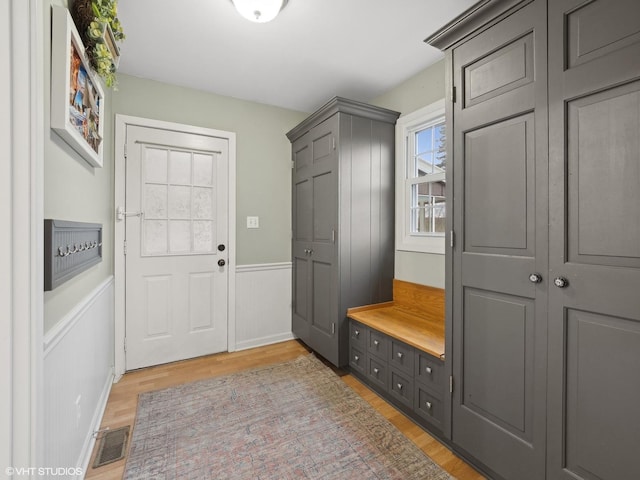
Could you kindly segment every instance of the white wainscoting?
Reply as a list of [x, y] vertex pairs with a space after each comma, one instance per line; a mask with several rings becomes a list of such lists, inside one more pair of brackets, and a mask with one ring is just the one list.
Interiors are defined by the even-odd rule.
[[236, 351], [275, 343], [295, 338], [291, 330], [291, 283], [292, 267], [290, 262], [282, 263], [236, 266]]
[[56, 468], [81, 469], [86, 471], [94, 443], [93, 432], [98, 429], [113, 381], [114, 347], [114, 298], [113, 277], [109, 277], [85, 298], [44, 337], [44, 457], [45, 467]]

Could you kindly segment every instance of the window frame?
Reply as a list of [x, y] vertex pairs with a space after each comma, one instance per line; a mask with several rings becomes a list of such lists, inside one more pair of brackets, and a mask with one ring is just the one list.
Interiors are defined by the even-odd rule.
[[401, 116], [396, 123], [396, 178], [395, 182], [396, 194], [396, 250], [438, 254], [445, 254], [446, 234], [432, 234], [424, 233], [416, 234], [411, 232], [411, 186], [417, 183], [424, 183], [406, 177], [409, 164], [409, 155], [414, 155], [409, 150], [409, 135], [413, 135], [417, 130], [445, 121], [445, 100], [442, 99], [408, 114]]

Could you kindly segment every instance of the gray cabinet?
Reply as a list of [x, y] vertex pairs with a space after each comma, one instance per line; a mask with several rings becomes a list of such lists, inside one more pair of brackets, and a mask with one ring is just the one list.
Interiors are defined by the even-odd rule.
[[640, 464], [635, 457], [640, 449], [640, 375], [640, 141], [640, 4], [634, 0], [497, 0], [479, 4], [426, 41], [447, 51], [451, 90], [448, 106], [448, 131], [452, 132], [448, 153], [449, 207], [453, 214], [448, 227], [455, 232], [456, 244], [449, 248], [447, 263], [447, 328], [452, 334], [448, 340], [446, 374], [452, 373], [454, 388], [451, 398], [451, 441], [455, 448], [474, 459], [493, 479], [593, 479], [609, 480], [640, 478]]
[[336, 97], [287, 134], [292, 144], [292, 270], [292, 332], [310, 347], [336, 366], [345, 366], [349, 361], [349, 333], [346, 318], [346, 308], [391, 300], [394, 266], [394, 125], [399, 113]]

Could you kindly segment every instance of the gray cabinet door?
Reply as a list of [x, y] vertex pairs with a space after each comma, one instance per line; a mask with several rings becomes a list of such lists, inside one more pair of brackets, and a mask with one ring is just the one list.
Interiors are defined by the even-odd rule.
[[292, 179], [292, 293], [292, 331], [297, 337], [306, 342], [309, 336], [309, 307], [311, 303], [309, 287], [309, 277], [311, 266], [308, 250], [312, 237], [312, 219], [311, 215], [312, 183], [311, 177], [312, 155], [309, 139], [310, 135], [307, 133], [292, 143], [293, 170]]
[[334, 115], [312, 129], [293, 144], [294, 171], [293, 178], [293, 289], [293, 331], [314, 350], [334, 363], [338, 362], [337, 324], [338, 296], [337, 250], [335, 240], [338, 205], [338, 162], [337, 149], [338, 115]]
[[[545, 476], [547, 268], [547, 191], [546, 2], [537, 0], [452, 51], [453, 77], [457, 95], [454, 111], [453, 153], [454, 201], [454, 227], [457, 239], [453, 259], [453, 355], [454, 389], [452, 397], [452, 441], [480, 461], [495, 478], [539, 480]], [[531, 282], [530, 276], [537, 273], [543, 278], [539, 283]]]
[[640, 4], [635, 0], [556, 0], [549, 3], [549, 43], [557, 47], [549, 50], [550, 150], [550, 278], [565, 279], [567, 284], [549, 287], [548, 479], [586, 479], [615, 480], [640, 478], [640, 257]]

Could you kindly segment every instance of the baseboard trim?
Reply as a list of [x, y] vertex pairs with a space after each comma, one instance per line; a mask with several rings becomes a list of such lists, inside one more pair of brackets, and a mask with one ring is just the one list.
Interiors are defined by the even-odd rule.
[[76, 480], [82, 480], [85, 476], [88, 470], [91, 458], [96, 441], [94, 433], [99, 430], [106, 408], [108, 400], [114, 380], [114, 368], [112, 367], [109, 374], [101, 395], [99, 404], [94, 413], [92, 423], [93, 427], [85, 440], [81, 454], [79, 457], [78, 467], [82, 470], [82, 475], [77, 475]]

